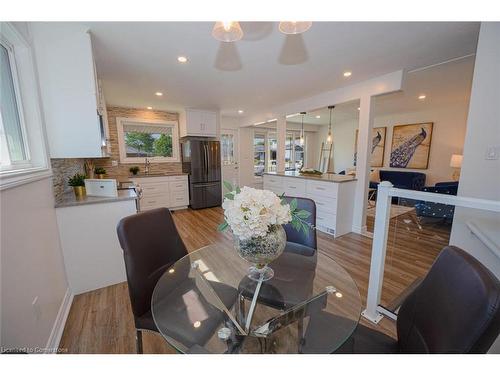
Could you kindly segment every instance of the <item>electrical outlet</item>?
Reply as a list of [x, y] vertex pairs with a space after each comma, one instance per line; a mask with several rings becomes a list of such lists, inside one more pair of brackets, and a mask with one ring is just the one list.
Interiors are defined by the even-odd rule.
[[38, 302], [38, 296], [36, 296], [32, 302], [33, 311], [36, 319], [38, 321], [41, 317], [41, 310], [40, 306]]
[[499, 158], [500, 150], [500, 146], [489, 146], [486, 151], [486, 154], [485, 159], [488, 160], [498, 160]]
[[113, 160], [112, 159], [111, 164], [113, 167], [117, 167], [118, 165], [118, 161], [117, 160]]

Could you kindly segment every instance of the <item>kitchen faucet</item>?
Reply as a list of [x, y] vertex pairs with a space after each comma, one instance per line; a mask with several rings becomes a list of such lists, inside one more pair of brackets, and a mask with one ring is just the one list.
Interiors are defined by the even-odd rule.
[[145, 174], [149, 174], [150, 162], [146, 156], [145, 161], [145, 167], [144, 172]]

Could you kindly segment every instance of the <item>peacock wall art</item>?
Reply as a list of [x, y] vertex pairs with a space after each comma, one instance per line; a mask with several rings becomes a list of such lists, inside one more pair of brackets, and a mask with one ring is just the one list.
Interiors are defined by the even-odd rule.
[[433, 123], [422, 123], [418, 124], [396, 125], [393, 130], [392, 144], [390, 158], [390, 167], [397, 168], [427, 169], [428, 165]]
[[[372, 129], [372, 138], [371, 157], [371, 161], [370, 163], [371, 167], [382, 167], [383, 165], [384, 153], [385, 147], [386, 131], [387, 127], [378, 127]], [[355, 138], [354, 155], [354, 166], [356, 166], [357, 156], [357, 148], [358, 130], [356, 130]]]

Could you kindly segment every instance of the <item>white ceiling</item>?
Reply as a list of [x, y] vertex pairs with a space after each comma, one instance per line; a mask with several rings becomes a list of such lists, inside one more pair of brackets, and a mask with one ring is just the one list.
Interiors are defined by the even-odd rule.
[[[89, 22], [78, 25], [89, 27], [94, 36], [96, 61], [108, 103], [134, 107], [152, 106], [158, 109], [173, 110], [185, 107], [220, 109], [224, 115], [237, 115], [238, 108], [245, 110], [244, 116], [259, 113], [271, 107], [354, 83], [400, 69], [413, 69], [475, 52], [479, 27], [479, 23], [398, 23], [314, 22], [310, 30], [301, 35], [289, 36], [279, 33], [276, 22], [241, 22], [245, 37], [236, 43], [221, 43], [211, 36], [212, 22], [174, 22], [142, 23], [120, 22]], [[176, 58], [183, 54], [189, 58], [188, 64], [179, 64]], [[352, 77], [345, 79], [342, 74], [346, 70], [352, 70]], [[165, 92], [163, 97], [154, 96], [155, 91]]]
[[[373, 107], [375, 117], [399, 113], [422, 111], [431, 108], [436, 108], [454, 104], [461, 105], [468, 102], [470, 96], [475, 58], [471, 56], [466, 58], [433, 67], [417, 72], [405, 74], [403, 86], [401, 91], [381, 96], [375, 98]], [[359, 117], [359, 101], [353, 101], [336, 105], [332, 113], [332, 123], [356, 119]], [[304, 123], [319, 125], [329, 125], [329, 110], [325, 108], [307, 112], [304, 118]], [[301, 115], [288, 118], [288, 122], [300, 123]], [[425, 100], [418, 100], [420, 94], [425, 94]], [[316, 116], [320, 116], [319, 120]]]

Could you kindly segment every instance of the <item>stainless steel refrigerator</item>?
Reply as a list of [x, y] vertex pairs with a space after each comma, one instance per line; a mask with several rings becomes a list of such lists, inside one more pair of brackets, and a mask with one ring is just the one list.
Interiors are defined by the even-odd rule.
[[217, 141], [212, 141], [197, 139], [190, 139], [188, 138], [181, 141], [182, 148], [182, 164], [183, 172], [189, 174], [189, 184], [190, 204], [191, 208], [196, 209], [218, 206], [222, 204], [221, 173], [221, 166], [220, 143]]

